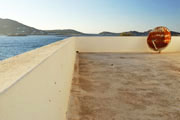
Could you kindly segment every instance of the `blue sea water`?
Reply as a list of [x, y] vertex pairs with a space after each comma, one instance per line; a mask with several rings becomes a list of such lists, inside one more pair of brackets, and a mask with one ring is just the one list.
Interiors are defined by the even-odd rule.
[[0, 61], [17, 55], [34, 49], [37, 48], [41, 47], [45, 45], [47, 45], [54, 42], [65, 39], [66, 38], [68, 37], [62, 36], [57, 36], [49, 35], [44, 36], [40, 35], [42, 36], [0, 36]]

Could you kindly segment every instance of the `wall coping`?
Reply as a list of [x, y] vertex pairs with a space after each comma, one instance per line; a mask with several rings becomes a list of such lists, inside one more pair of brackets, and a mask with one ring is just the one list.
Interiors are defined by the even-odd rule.
[[[106, 38], [107, 41], [112, 40], [118, 40], [119, 37], [122, 40], [122, 38], [135, 38], [137, 39], [138, 37], [146, 39], [146, 37], [142, 36], [139, 37], [135, 36], [121, 37], [105, 36], [107, 37], [91, 36], [81, 36], [79, 37], [72, 37], [44, 46], [27, 52], [10, 58], [2, 61], [0, 61], [0, 94], [2, 93], [15, 84], [20, 80], [23, 78], [41, 64], [46, 61], [49, 57], [53, 55], [59, 50], [67, 44], [75, 40], [76, 40], [77, 43], [75, 44], [77, 48], [76, 50], [79, 50], [78, 45], [78, 38], [79, 38], [84, 41], [87, 38], [93, 38], [88, 40], [96, 40], [94, 39], [97, 38], [99, 39], [97, 40], [103, 40], [103, 38]], [[171, 46], [167, 47], [169, 48], [164, 51], [167, 52], [168, 52], [169, 49], [173, 49], [174, 52], [176, 49], [172, 48], [175, 46], [180, 53], [179, 44], [180, 46], [180, 37], [176, 36], [178, 37], [173, 36], [172, 39], [176, 38], [176, 41], [172, 44], [171, 42], [170, 44]], [[111, 39], [108, 40], [108, 39], [107, 38], [113, 38]], [[152, 51], [148, 48], [149, 50], [147, 51]], [[123, 52], [124, 53], [123, 51], [119, 51], [119, 52]], [[87, 45], [89, 41], [87, 41]]]

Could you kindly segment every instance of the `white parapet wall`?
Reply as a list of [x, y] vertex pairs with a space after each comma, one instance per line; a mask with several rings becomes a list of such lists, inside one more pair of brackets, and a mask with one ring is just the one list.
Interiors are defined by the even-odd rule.
[[49, 45], [26, 53], [6, 60], [1, 62], [0, 63], [0, 88], [1, 92], [0, 97], [0, 120], [66, 120], [66, 113], [68, 105], [69, 94], [73, 72], [75, 60], [75, 41], [71, 38], [64, 41], [57, 42]]
[[[83, 52], [137, 52], [146, 52], [150, 53], [153, 52], [148, 46], [146, 42], [147, 37], [72, 37], [34, 50], [11, 58], [0, 62], [0, 120], [66, 120], [66, 115], [70, 93], [71, 84], [73, 76], [73, 73], [76, 56], [76, 51]], [[164, 53], [173, 52], [180, 52], [180, 37], [172, 37], [172, 40], [168, 47], [164, 51]]]
[[[147, 42], [147, 37], [76, 37], [76, 40], [77, 50], [81, 52], [131, 52], [129, 53], [136, 52], [155, 52], [148, 47]], [[171, 42], [167, 48], [162, 51], [166, 52], [180, 52], [180, 37], [172, 37], [172, 38]]]

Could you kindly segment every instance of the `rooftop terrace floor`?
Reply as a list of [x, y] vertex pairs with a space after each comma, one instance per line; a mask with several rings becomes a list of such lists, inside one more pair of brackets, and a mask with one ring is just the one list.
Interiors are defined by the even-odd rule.
[[76, 67], [76, 73], [73, 80], [68, 113], [68, 120], [180, 120], [180, 53], [153, 54], [147, 53], [138, 53], [140, 54], [132, 53], [79, 53], [79, 62]]

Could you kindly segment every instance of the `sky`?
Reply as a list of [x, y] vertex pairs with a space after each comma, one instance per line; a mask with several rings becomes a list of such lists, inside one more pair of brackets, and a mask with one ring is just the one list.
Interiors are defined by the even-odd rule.
[[180, 0], [0, 0], [0, 18], [6, 18], [15, 20], [27, 25], [40, 29], [44, 30], [61, 29], [74, 29], [82, 32], [89, 33], [98, 33], [103, 31], [118, 32], [130, 31], [134, 30], [139, 31], [146, 31], [155, 27], [160, 26], [166, 26], [171, 30], [180, 32]]

